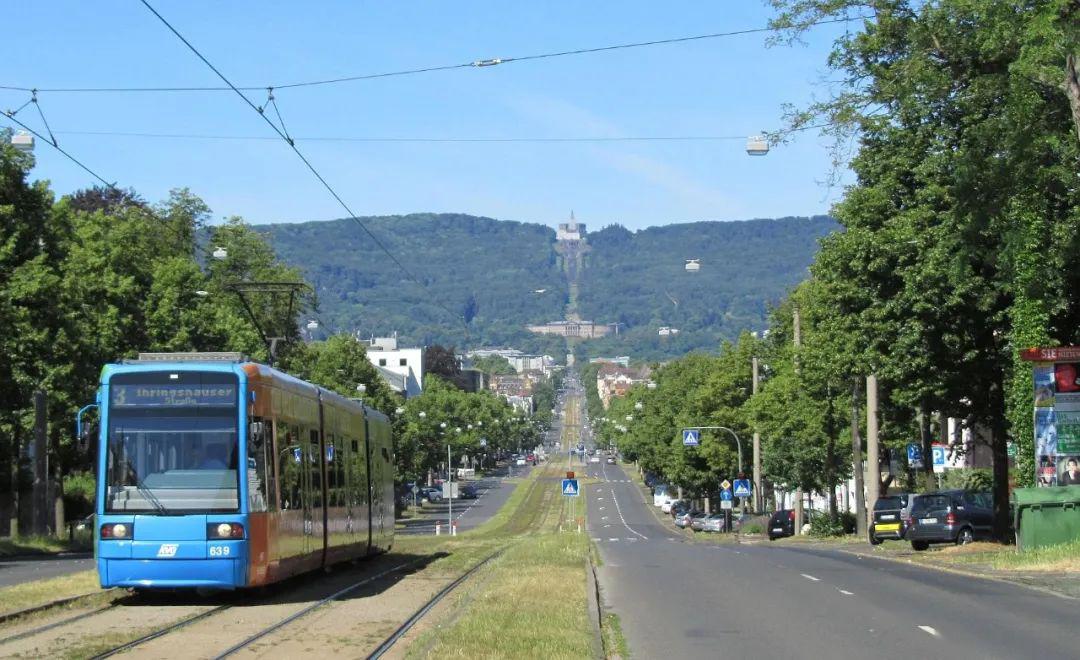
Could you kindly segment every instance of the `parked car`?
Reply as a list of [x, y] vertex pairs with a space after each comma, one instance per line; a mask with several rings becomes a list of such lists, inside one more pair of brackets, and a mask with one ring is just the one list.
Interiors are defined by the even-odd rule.
[[702, 519], [701, 527], [701, 531], [708, 532], [717, 532], [717, 533], [726, 531], [726, 517], [725, 513], [714, 513]]
[[460, 485], [459, 490], [459, 498], [464, 499], [478, 499], [478, 489], [476, 485], [472, 483], [465, 483]]
[[673, 501], [670, 506], [670, 513], [673, 517], [687, 512], [693, 509], [690, 503], [686, 501]]
[[661, 503], [660, 506], [662, 513], [672, 513], [672, 507], [681, 502], [678, 500], [666, 500]]
[[910, 525], [905, 533], [914, 550], [921, 551], [927, 549], [931, 543], [954, 543], [962, 545], [991, 535], [993, 518], [992, 497], [989, 491], [950, 490], [916, 496], [910, 510]]
[[[786, 537], [795, 535], [795, 511], [792, 509], [783, 509], [777, 511], [770, 517], [767, 529], [768, 536], [771, 541], [777, 538]], [[804, 509], [804, 524], [808, 522], [813, 518], [819, 515], [817, 511], [809, 509]]]
[[435, 487], [425, 487], [420, 490], [422, 497], [432, 503], [443, 501], [441, 488]]
[[873, 520], [868, 530], [868, 539], [870, 544], [877, 545], [888, 539], [903, 539], [910, 521], [909, 515], [910, 505], [917, 495], [906, 493], [902, 493], [879, 497], [873, 506]]
[[692, 531], [702, 531], [703, 529], [704, 521], [708, 514], [701, 512], [696, 512], [691, 515], [688, 526]]
[[527, 462], [525, 457], [519, 456], [515, 459], [515, 465], [520, 466], [526, 466]]
[[592, 455], [590, 458], [590, 463], [600, 463], [600, 456], [596, 455]]
[[676, 527], [683, 528], [688, 527], [695, 516], [704, 515], [699, 512], [694, 510], [688, 510], [679, 514], [674, 517], [674, 523]]

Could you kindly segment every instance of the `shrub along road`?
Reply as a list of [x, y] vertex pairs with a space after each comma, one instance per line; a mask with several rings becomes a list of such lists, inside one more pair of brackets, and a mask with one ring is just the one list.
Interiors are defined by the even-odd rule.
[[1080, 626], [1080, 611], [1069, 601], [1018, 586], [831, 550], [771, 543], [689, 544], [650, 512], [640, 490], [618, 465], [591, 466], [601, 479], [586, 489], [589, 531], [604, 561], [598, 572], [603, 599], [620, 618], [631, 653], [637, 657], [717, 658], [732, 657], [927, 658], [931, 657], [992, 658], [1075, 658], [1078, 651], [1074, 633]]

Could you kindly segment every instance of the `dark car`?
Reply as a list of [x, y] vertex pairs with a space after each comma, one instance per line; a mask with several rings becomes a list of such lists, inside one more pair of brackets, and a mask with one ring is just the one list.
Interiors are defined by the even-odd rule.
[[887, 539], [904, 539], [910, 519], [909, 515], [910, 505], [917, 495], [906, 493], [901, 493], [879, 497], [873, 506], [873, 520], [868, 531], [868, 540], [873, 545], [877, 545]]
[[985, 491], [950, 490], [920, 495], [915, 498], [910, 511], [910, 525], [905, 534], [916, 551], [926, 550], [931, 543], [955, 543], [960, 545], [991, 536], [993, 517], [991, 492]]
[[[767, 528], [769, 540], [774, 540], [777, 538], [786, 537], [795, 535], [795, 511], [792, 509], [783, 509], [777, 511], [770, 517]], [[809, 509], [803, 509], [804, 520], [804, 524], [817, 515], [817, 511]]]
[[671, 504], [670, 510], [670, 514], [673, 517], [683, 514], [691, 510], [692, 508], [691, 504], [686, 501], [676, 501]]
[[475, 484], [469, 483], [464, 483], [459, 488], [459, 498], [464, 499], [478, 499], [478, 489]]

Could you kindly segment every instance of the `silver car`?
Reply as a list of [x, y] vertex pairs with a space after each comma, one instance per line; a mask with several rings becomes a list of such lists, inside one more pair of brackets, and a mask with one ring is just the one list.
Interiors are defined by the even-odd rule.
[[686, 511], [674, 516], [674, 525], [682, 529], [690, 526], [695, 516], [702, 516], [705, 514], [695, 511]]
[[717, 532], [717, 533], [725, 531], [726, 523], [726, 515], [723, 513], [714, 513], [703, 519], [701, 531], [708, 532]]
[[697, 512], [692, 515], [689, 526], [694, 531], [704, 531], [704, 523], [708, 515], [703, 512]]

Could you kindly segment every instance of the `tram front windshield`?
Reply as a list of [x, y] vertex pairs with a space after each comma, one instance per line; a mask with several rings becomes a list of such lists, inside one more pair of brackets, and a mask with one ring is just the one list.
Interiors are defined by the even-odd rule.
[[110, 379], [106, 462], [105, 511], [109, 513], [130, 513], [172, 515], [201, 512], [238, 512], [238, 378], [231, 373], [178, 371], [116, 374]]

